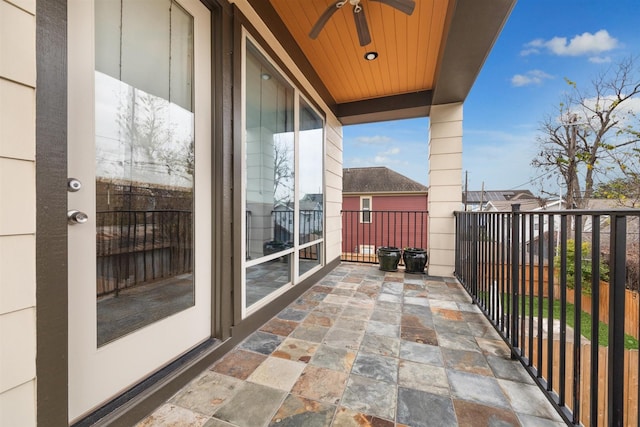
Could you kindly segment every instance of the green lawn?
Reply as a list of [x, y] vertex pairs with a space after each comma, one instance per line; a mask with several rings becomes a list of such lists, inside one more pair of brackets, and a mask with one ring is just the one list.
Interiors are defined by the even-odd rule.
[[[582, 310], [580, 318], [581, 324], [580, 334], [591, 341], [591, 332], [592, 316]], [[608, 346], [608, 325], [600, 321], [599, 326], [598, 341], [600, 346]], [[574, 304], [566, 303], [566, 317], [567, 325], [574, 328], [575, 314], [575, 308]], [[625, 334], [625, 349], [639, 349], [639, 341], [632, 336]], [[559, 299], [553, 299], [553, 319], [560, 319], [560, 313], [561, 307]], [[542, 307], [543, 317], [548, 318], [548, 298], [542, 298]], [[533, 297], [533, 316], [538, 316], [538, 297]], [[530, 311], [529, 307], [530, 303], [530, 299], [527, 295], [525, 298], [525, 315], [529, 315]], [[505, 295], [505, 309], [510, 298]], [[519, 308], [523, 307], [520, 302]]]

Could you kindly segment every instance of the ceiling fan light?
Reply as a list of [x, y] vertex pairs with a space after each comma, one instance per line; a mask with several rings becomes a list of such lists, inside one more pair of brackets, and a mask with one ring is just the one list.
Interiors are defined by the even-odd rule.
[[364, 57], [367, 61], [371, 61], [375, 60], [378, 56], [378, 52], [374, 51], [370, 51], [370, 52], [365, 53]]

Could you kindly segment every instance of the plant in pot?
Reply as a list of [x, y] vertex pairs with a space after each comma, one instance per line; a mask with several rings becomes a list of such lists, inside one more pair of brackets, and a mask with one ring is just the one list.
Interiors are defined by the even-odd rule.
[[413, 248], [409, 247], [405, 248], [402, 255], [405, 267], [405, 273], [423, 273], [428, 259], [427, 254], [425, 249], [421, 248]]
[[377, 255], [380, 267], [378, 268], [383, 271], [391, 271], [389, 272], [397, 271], [398, 264], [401, 256], [401, 252], [399, 248], [395, 247], [390, 247], [385, 246], [377, 248]]

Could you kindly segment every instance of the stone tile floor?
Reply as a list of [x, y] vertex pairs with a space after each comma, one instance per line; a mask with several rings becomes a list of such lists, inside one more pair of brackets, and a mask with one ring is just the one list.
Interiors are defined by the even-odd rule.
[[430, 277], [402, 272], [384, 273], [374, 266], [343, 263], [291, 305], [276, 316], [140, 423], [138, 427], [161, 426], [250, 427], [271, 426], [376, 426], [563, 426], [562, 420], [518, 362], [510, 359], [507, 347], [455, 279]]

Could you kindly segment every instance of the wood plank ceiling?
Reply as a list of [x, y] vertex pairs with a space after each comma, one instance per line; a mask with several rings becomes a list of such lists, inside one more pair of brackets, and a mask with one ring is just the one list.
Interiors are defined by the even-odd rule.
[[[414, 12], [409, 16], [387, 5], [367, 0], [360, 0], [367, 19], [372, 41], [368, 46], [360, 47], [352, 14], [353, 6], [348, 3], [333, 15], [316, 40], [312, 40], [307, 36], [318, 18], [336, 0], [270, 0], [271, 4], [323, 82], [333, 98], [339, 104], [424, 91], [433, 90], [438, 66], [438, 60], [442, 53], [447, 15], [452, 2], [448, 0], [417, 0]], [[375, 50], [379, 56], [373, 61], [364, 60], [364, 54]]]
[[[366, 46], [360, 47], [353, 17], [353, 7], [349, 1], [333, 15], [315, 41], [309, 38], [309, 32], [318, 19], [336, 0], [229, 0], [233, 2], [247, 3], [253, 8], [296, 61], [342, 124], [353, 124], [428, 116], [432, 106], [464, 101], [469, 92], [502, 28], [517, 0], [415, 0], [415, 11], [409, 16], [379, 1], [359, 0], [365, 12], [372, 41]], [[379, 57], [373, 61], [365, 61], [364, 53], [377, 50]]]

